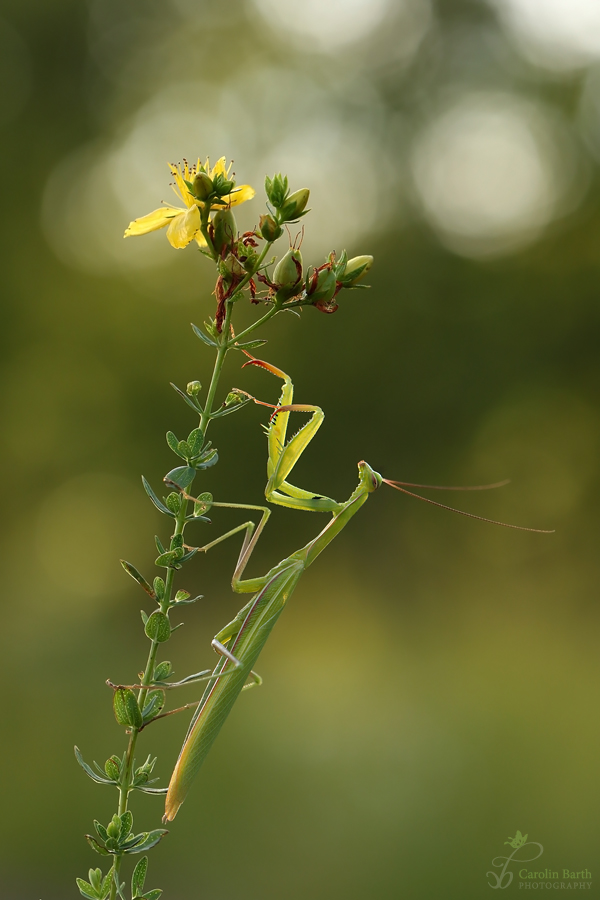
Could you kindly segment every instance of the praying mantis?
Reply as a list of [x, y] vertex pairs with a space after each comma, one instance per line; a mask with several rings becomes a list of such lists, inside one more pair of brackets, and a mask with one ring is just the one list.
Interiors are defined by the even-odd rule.
[[[253, 510], [263, 513], [258, 526], [252, 521], [244, 522], [197, 550], [205, 552], [238, 533], [245, 532], [232, 580], [233, 591], [255, 594], [230, 623], [215, 636], [211, 644], [221, 657], [209, 678], [206, 688], [191, 722], [169, 784], [163, 822], [172, 821], [186, 797], [191, 785], [237, 698], [246, 685], [261, 650], [303, 573], [345, 527], [374, 491], [385, 483], [405, 493], [446, 509], [451, 509], [467, 516], [496, 524], [506, 524], [454, 509], [406, 490], [403, 486], [434, 487], [384, 479], [365, 460], [358, 463], [359, 480], [356, 487], [345, 503], [293, 486], [287, 479], [302, 454], [322, 424], [325, 415], [318, 406], [293, 403], [294, 388], [290, 376], [269, 363], [252, 358], [246, 365], [259, 366], [284, 381], [280, 398], [267, 428], [268, 448], [266, 498], [269, 503], [307, 511], [331, 512], [332, 516], [327, 525], [307, 544], [281, 561], [261, 577], [244, 579], [243, 575], [252, 553], [271, 514], [269, 507], [243, 504], [212, 502], [213, 507]], [[286, 443], [289, 416], [291, 412], [311, 413], [310, 420]], [[494, 485], [477, 486], [466, 490], [478, 490], [499, 486], [505, 482]], [[520, 530], [535, 531], [540, 530], [509, 525]]]

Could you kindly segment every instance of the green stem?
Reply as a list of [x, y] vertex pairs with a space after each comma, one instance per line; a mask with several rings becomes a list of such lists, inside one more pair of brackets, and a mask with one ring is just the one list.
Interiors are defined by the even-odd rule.
[[[130, 734], [119, 791], [118, 815], [122, 815], [128, 808], [128, 799], [133, 779], [134, 753], [139, 733], [138, 729], [132, 728]], [[141, 683], [143, 685], [138, 694], [138, 704], [142, 710], [152, 682], [159, 642], [153, 639]], [[160, 604], [161, 609], [164, 613], [168, 612], [172, 594], [175, 571], [173, 568], [168, 568], [165, 580], [165, 592], [164, 597]], [[188, 505], [188, 501], [182, 498], [181, 508], [176, 518], [173, 537], [183, 534], [185, 528]], [[116, 900], [117, 892], [115, 880], [118, 880], [123, 854], [115, 855], [114, 863], [115, 877], [111, 886], [109, 900]]]
[[201, 232], [206, 241], [208, 247], [214, 261], [216, 262], [218, 258], [212, 239], [208, 230], [208, 225], [210, 210], [210, 204], [205, 203], [201, 211]]
[[[205, 435], [211, 418], [213, 405], [225, 358], [228, 351], [239, 338], [246, 336], [271, 318], [280, 310], [276, 304], [263, 316], [234, 339], [229, 339], [233, 305], [254, 274], [258, 271], [272, 244], [268, 242], [263, 249], [251, 273], [247, 273], [231, 298], [226, 301], [226, 313], [223, 330], [208, 391], [204, 410], [200, 420], [199, 427]], [[131, 728], [119, 790], [118, 814], [122, 815], [128, 809], [128, 799], [133, 779], [134, 753], [139, 733], [139, 729]], [[143, 709], [152, 682], [159, 642], [152, 641], [138, 696], [138, 705]], [[175, 570], [169, 567], [165, 580], [165, 593], [160, 605], [162, 611], [167, 614], [171, 599]], [[182, 535], [185, 528], [188, 504], [183, 498], [182, 506], [176, 518], [174, 537]], [[208, 216], [211, 209], [207, 208], [202, 214], [201, 230], [215, 261], [217, 257], [208, 229]], [[114, 857], [114, 876], [108, 900], [116, 900], [119, 875], [123, 854]]]
[[267, 313], [250, 326], [240, 333], [236, 335], [235, 340], [230, 346], [233, 346], [233, 343], [236, 343], [243, 339], [278, 313], [281, 308], [279, 305], [275, 304]]

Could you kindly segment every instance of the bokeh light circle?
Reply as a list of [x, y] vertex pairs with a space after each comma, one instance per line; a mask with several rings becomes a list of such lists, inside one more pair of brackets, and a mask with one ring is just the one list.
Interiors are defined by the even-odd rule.
[[476, 93], [458, 99], [426, 125], [413, 144], [411, 166], [416, 195], [425, 218], [444, 243], [451, 249], [464, 255], [477, 257], [494, 256], [512, 252], [532, 242], [555, 217], [580, 199], [581, 186], [577, 184], [574, 150], [566, 134], [561, 132], [557, 122], [536, 106], [502, 93]]
[[390, 0], [303, 0], [302, 4], [291, 0], [254, 0], [254, 4], [268, 23], [290, 36], [294, 43], [302, 45], [305, 50], [334, 50], [367, 37], [381, 24], [388, 10]]

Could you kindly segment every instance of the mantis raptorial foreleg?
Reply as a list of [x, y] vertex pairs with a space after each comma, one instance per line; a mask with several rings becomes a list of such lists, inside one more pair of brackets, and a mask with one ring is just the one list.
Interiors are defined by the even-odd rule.
[[[340, 510], [341, 504], [334, 500], [297, 487], [289, 483], [286, 479], [323, 422], [324, 414], [319, 406], [293, 403], [293, 384], [289, 376], [281, 370], [261, 360], [252, 359], [244, 365], [255, 365], [268, 371], [284, 381], [278, 406], [267, 429], [268, 441], [267, 483], [265, 494], [269, 502], [288, 507], [311, 511], [329, 511], [334, 513]], [[286, 444], [286, 439], [289, 415], [293, 411], [312, 413], [311, 418]]]

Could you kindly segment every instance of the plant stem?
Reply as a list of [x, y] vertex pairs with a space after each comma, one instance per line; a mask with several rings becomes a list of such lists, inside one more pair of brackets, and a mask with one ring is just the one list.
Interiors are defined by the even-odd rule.
[[236, 335], [235, 342], [238, 342], [244, 338], [266, 322], [280, 311], [281, 307], [277, 305], [273, 305], [273, 307], [263, 316], [254, 323], [239, 334]]
[[[204, 409], [199, 425], [204, 435], [211, 419], [213, 405], [225, 358], [228, 351], [238, 338], [245, 336], [270, 319], [280, 310], [276, 304], [262, 317], [231, 342], [229, 338], [233, 308], [235, 302], [252, 277], [257, 272], [272, 244], [267, 243], [260, 254], [252, 273], [247, 273], [231, 298], [226, 301], [226, 316]], [[118, 814], [122, 815], [128, 809], [128, 799], [133, 779], [134, 755], [139, 729], [131, 728], [119, 790]], [[139, 706], [143, 710], [152, 682], [159, 642], [153, 639], [137, 698]], [[165, 594], [159, 606], [164, 614], [168, 613], [172, 593], [175, 570], [169, 567], [165, 579]], [[175, 528], [171, 544], [173, 549], [173, 538], [183, 534], [187, 518], [188, 502], [182, 495], [182, 504], [175, 521]], [[109, 900], [116, 900], [119, 875], [123, 854], [116, 854], [114, 860], [114, 871]], [[215, 260], [216, 254], [208, 230], [208, 210], [202, 216], [201, 231]]]
[[[118, 815], [122, 815], [127, 809], [130, 790], [133, 778], [134, 754], [139, 730], [132, 727], [126, 753], [124, 769], [121, 774], [121, 781], [119, 789], [119, 796]], [[159, 642], [153, 639], [141, 683], [143, 685], [138, 694], [138, 703], [142, 711], [152, 682]], [[164, 598], [160, 603], [161, 610], [166, 613], [168, 611], [172, 593], [175, 572], [174, 568], [169, 568], [166, 573]], [[176, 518], [173, 537], [182, 535], [185, 527], [188, 505], [188, 501], [183, 498], [180, 510]], [[117, 892], [116, 884], [118, 880], [123, 854], [114, 856], [114, 873], [109, 900], [116, 900]]]

